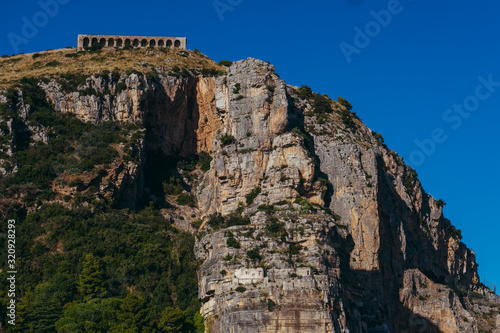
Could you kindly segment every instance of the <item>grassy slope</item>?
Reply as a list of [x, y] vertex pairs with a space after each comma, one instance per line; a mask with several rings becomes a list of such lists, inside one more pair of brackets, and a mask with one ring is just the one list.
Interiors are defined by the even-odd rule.
[[59, 49], [30, 54], [24, 54], [0, 58], [0, 89], [9, 86], [18, 81], [23, 77], [49, 77], [59, 75], [64, 73], [93, 74], [106, 70], [110, 71], [117, 70], [123, 71], [130, 70], [144, 71], [145, 67], [161, 67], [166, 71], [171, 70], [175, 67], [190, 69], [212, 69], [224, 71], [226, 67], [219, 65], [209, 58], [196, 51], [167, 49], [104, 50], [100, 52], [78, 52], [74, 49]]

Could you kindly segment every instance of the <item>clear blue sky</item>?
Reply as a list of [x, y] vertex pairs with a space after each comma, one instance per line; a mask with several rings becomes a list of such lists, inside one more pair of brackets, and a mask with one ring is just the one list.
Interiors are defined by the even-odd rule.
[[[353, 104], [356, 112], [371, 129], [383, 134], [387, 144], [414, 165], [427, 192], [446, 201], [445, 214], [459, 228], [463, 230], [464, 242], [476, 252], [481, 277], [500, 284], [500, 216], [498, 211], [500, 186], [499, 163], [500, 86], [480, 87], [479, 76], [500, 83], [500, 26], [498, 1], [443, 0], [437, 1], [412, 0], [390, 1], [356, 0], [305, 1], [217, 0], [172, 2], [168, 1], [96, 1], [58, 0], [62, 3], [52, 18], [39, 13], [43, 9], [37, 1], [26, 0], [21, 2], [10, 1], [2, 3], [0, 35], [0, 55], [17, 53], [10, 40], [14, 34], [25, 39], [18, 46], [18, 52], [31, 52], [76, 45], [77, 33], [187, 36], [189, 49], [197, 48], [217, 61], [224, 59], [235, 60], [253, 57], [271, 61], [286, 82], [297, 86], [308, 84], [315, 92], [326, 93], [332, 97], [343, 96]], [[355, 48], [355, 26], [364, 32], [368, 26], [371, 41], [358, 40], [356, 53], [351, 53], [349, 64], [340, 46]], [[375, 24], [371, 11], [378, 11], [392, 9], [389, 24]], [[37, 32], [27, 30], [23, 38], [23, 16], [29, 22], [41, 25]], [[449, 109], [464, 103], [468, 107], [459, 113]], [[427, 143], [427, 151], [418, 147], [415, 140]], [[438, 138], [432, 139], [432, 131], [441, 128]]]

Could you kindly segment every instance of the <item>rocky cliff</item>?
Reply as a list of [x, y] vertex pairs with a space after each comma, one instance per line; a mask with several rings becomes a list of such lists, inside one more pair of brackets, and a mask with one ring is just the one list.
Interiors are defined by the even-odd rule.
[[[205, 211], [230, 212], [245, 204], [245, 212], [251, 216], [249, 225], [212, 232], [200, 240], [196, 253], [205, 261], [200, 271], [200, 297], [204, 302], [203, 311], [214, 331], [277, 332], [386, 331], [401, 332], [421, 327], [429, 331], [476, 331], [474, 317], [467, 312], [467, 303], [458, 301], [457, 290], [477, 290], [479, 286], [474, 253], [461, 244], [459, 234], [443, 216], [440, 204], [423, 191], [414, 171], [403, 163], [402, 159], [380, 142], [380, 136], [368, 129], [341, 103], [331, 101], [331, 111], [318, 116], [315, 97], [300, 98], [297, 90], [286, 86], [266, 63], [250, 59], [230, 66], [227, 76], [218, 79], [219, 93], [215, 95], [217, 111], [221, 116], [221, 131], [234, 137], [235, 142], [215, 150], [212, 168], [199, 185], [198, 200]], [[442, 286], [442, 292], [419, 293], [421, 285], [432, 285], [428, 280]], [[228, 246], [233, 238], [241, 245], [236, 248]], [[240, 84], [240, 95], [234, 94], [234, 86]], [[246, 198], [258, 192], [251, 204]], [[277, 304], [271, 312], [268, 304]]]
[[[79, 190], [95, 186], [100, 194], [120, 206], [133, 208], [151, 200], [165, 206], [164, 215], [176, 226], [197, 233], [196, 255], [202, 262], [199, 272], [199, 295], [207, 332], [477, 332], [495, 329], [499, 298], [480, 284], [474, 253], [462, 243], [460, 234], [443, 215], [442, 202], [425, 193], [414, 170], [384, 144], [382, 137], [365, 126], [343, 98], [335, 101], [304, 88], [291, 87], [282, 81], [271, 64], [255, 59], [234, 62], [222, 75], [176, 75], [157, 67], [154, 74], [116, 72], [91, 74], [73, 90], [65, 88], [68, 82], [63, 79], [45, 78], [37, 84], [56, 111], [75, 114], [82, 120], [96, 124], [111, 121], [137, 126], [129, 135], [134, 138], [116, 145], [119, 156], [102, 171], [90, 171], [84, 177]], [[181, 191], [195, 198], [195, 207], [184, 207], [157, 184], [167, 178], [156, 170], [164, 168], [181, 177]], [[201, 155], [210, 154], [210, 166], [204, 170], [173, 167], [170, 161]], [[78, 188], [59, 185], [63, 175], [53, 183], [53, 191], [71, 196]], [[30, 106], [22, 97], [15, 105], [28, 125]], [[13, 139], [4, 143], [4, 152], [15, 151], [17, 142]], [[29, 129], [43, 142], [43, 127]], [[16, 174], [16, 166], [2, 168], [4, 174]], [[6, 136], [15, 132], [10, 124], [3, 130]], [[481, 295], [481, 304], [466, 295]]]

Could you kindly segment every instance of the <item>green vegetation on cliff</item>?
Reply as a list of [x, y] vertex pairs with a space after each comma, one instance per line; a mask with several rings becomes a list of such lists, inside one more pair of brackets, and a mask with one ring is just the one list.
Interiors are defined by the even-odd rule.
[[[56, 112], [34, 78], [23, 78], [6, 92], [7, 103], [0, 103], [1, 165], [7, 172], [17, 167], [17, 171], [0, 177], [0, 248], [7, 249], [6, 219], [16, 219], [16, 269], [19, 273], [16, 288], [17, 326], [6, 325], [8, 280], [6, 271], [0, 272], [0, 320], [5, 332], [164, 332], [203, 332], [203, 319], [200, 320], [196, 270], [199, 265], [193, 253], [194, 235], [176, 230], [160, 213], [159, 209], [153, 205], [135, 210], [118, 209], [113, 201], [99, 192], [99, 187], [110, 185], [88, 182], [92, 178], [98, 181], [108, 174], [111, 165], [128, 159], [135, 160], [133, 149], [141, 135], [136, 124], [106, 122], [96, 125], [79, 120], [74, 114]], [[198, 159], [202, 169], [209, 170], [211, 157], [206, 153]], [[20, 110], [21, 93], [23, 102], [31, 106], [24, 115]], [[6, 268], [7, 252], [1, 251], [0, 262]]]
[[[336, 102], [304, 86], [293, 92], [278, 81], [269, 66], [253, 59], [259, 75], [270, 74], [258, 90], [265, 103], [261, 111], [255, 108], [248, 87], [259, 87], [246, 69], [226, 75], [225, 80], [204, 80], [192, 76], [217, 76], [226, 62], [217, 65], [198, 52], [155, 50], [92, 51], [79, 53], [69, 50], [6, 58], [0, 64], [0, 71], [13, 74], [2, 79], [7, 89], [1, 90], [0, 117], [0, 247], [7, 247], [6, 218], [16, 219], [18, 287], [17, 292], [18, 326], [6, 326], [7, 287], [6, 272], [0, 272], [0, 322], [8, 332], [204, 332], [198, 293], [203, 303], [203, 314], [209, 326], [232, 311], [213, 312], [212, 305], [239, 304], [236, 298], [256, 294], [256, 284], [232, 288], [233, 302], [206, 302], [214, 295], [207, 281], [221, 283], [220, 276], [232, 281], [236, 269], [251, 266], [265, 269], [291, 269], [276, 285], [280, 288], [290, 279], [315, 278], [339, 264], [343, 275], [339, 294], [327, 282], [320, 289], [316, 283], [314, 294], [320, 310], [325, 304], [322, 300], [343, 301], [343, 291], [377, 296], [384, 285], [351, 283], [361, 272], [344, 269], [371, 258], [363, 254], [377, 252], [372, 242], [356, 243], [350, 235], [380, 236], [381, 254], [398, 252], [400, 243], [390, 243], [400, 234], [385, 217], [389, 211], [402, 218], [409, 238], [407, 250], [412, 261], [388, 260], [384, 267], [402, 276], [408, 264], [421, 264], [426, 272], [426, 258], [439, 258], [426, 240], [458, 243], [453, 258], [463, 258], [470, 273], [457, 288], [466, 286], [475, 272], [473, 253], [460, 244], [461, 232], [444, 219], [439, 222], [438, 229], [430, 223], [431, 210], [421, 209], [418, 216], [396, 210], [405, 202], [389, 200], [397, 197], [393, 181], [398, 179], [397, 189], [410, 195], [421, 191], [416, 172], [401, 165], [399, 156], [385, 148], [382, 136], [367, 129], [352, 110], [352, 105], [340, 96]], [[353, 325], [382, 311], [368, 297], [361, 317], [355, 302], [345, 301], [345, 312]], [[256, 306], [282, 317], [287, 300], [263, 289]], [[228, 87], [226, 101], [241, 100], [221, 115], [213, 99], [221, 82]], [[297, 103], [282, 113], [274, 111], [274, 99]], [[389, 304], [398, 291], [391, 288], [380, 300]], [[353, 212], [367, 215], [357, 226], [350, 222]], [[365, 281], [390, 281], [372, 271]], [[378, 214], [366, 210], [376, 201]], [[339, 224], [340, 216], [332, 212], [332, 207], [342, 214], [345, 223]], [[441, 209], [445, 202], [438, 199], [433, 206]], [[272, 130], [276, 123], [281, 123], [279, 134]], [[61, 106], [75, 95], [78, 101]], [[8, 257], [3, 251], [0, 260], [4, 265]], [[365, 231], [365, 225], [373, 226], [374, 233]], [[458, 268], [450, 278], [462, 276]], [[198, 286], [197, 270], [204, 282]], [[197, 261], [192, 248], [205, 263]], [[148, 89], [134, 89], [136, 83]], [[114, 104], [111, 111], [103, 104]]]
[[[56, 204], [44, 206], [36, 212], [17, 211], [9, 216], [17, 220], [17, 269], [20, 273], [18, 283], [18, 318], [22, 325], [4, 325], [6, 332], [53, 332], [56, 328], [58, 332], [90, 331], [122, 331], [125, 322], [127, 329], [135, 328], [137, 332], [169, 332], [168, 325], [179, 325], [183, 327], [182, 332], [197, 332], [194, 323], [197, 319], [198, 308], [196, 270], [198, 266], [193, 254], [194, 237], [188, 233], [176, 231], [152, 206], [137, 212], [107, 208], [104, 212], [95, 213], [83, 206], [68, 209]], [[7, 273], [1, 272], [1, 279], [2, 313], [6, 313]], [[7, 247], [3, 236], [0, 241], [1, 248]], [[5, 262], [7, 256], [3, 251], [1, 260]]]

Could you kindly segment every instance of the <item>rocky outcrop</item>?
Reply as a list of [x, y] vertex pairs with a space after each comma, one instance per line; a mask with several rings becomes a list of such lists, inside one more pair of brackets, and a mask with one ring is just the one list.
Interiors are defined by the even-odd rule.
[[[315, 170], [313, 161], [309, 153], [304, 147], [304, 140], [300, 135], [290, 132], [293, 125], [293, 120], [296, 116], [292, 112], [286, 85], [274, 72], [274, 67], [267, 63], [253, 59], [235, 63], [229, 69], [227, 75], [217, 78], [217, 88], [215, 92], [216, 115], [220, 122], [219, 133], [214, 143], [213, 166], [198, 188], [198, 196], [200, 207], [203, 211], [228, 213], [237, 209], [240, 202], [245, 202], [245, 198], [252, 190], [260, 189], [266, 196], [258, 196], [256, 200], [257, 205], [295, 198], [311, 190], [314, 186], [321, 188], [320, 184], [314, 184]], [[315, 201], [322, 203], [320, 193]]]
[[[459, 290], [480, 290], [474, 253], [461, 243], [459, 234], [443, 216], [441, 203], [424, 192], [413, 170], [407, 166], [352, 114], [350, 116], [355, 128], [343, 119], [348, 111], [340, 103], [332, 102], [333, 113], [325, 115], [322, 124], [315, 119], [312, 103], [301, 99], [277, 77], [269, 65], [253, 60], [233, 64], [226, 77], [217, 78], [216, 102], [217, 114], [221, 122], [221, 135], [215, 140], [212, 167], [196, 190], [200, 206], [206, 212], [230, 213], [247, 203], [246, 212], [251, 215], [259, 205], [273, 205], [284, 200], [309, 199], [309, 203], [327, 206], [319, 216], [301, 216], [311, 211], [295, 206], [282, 208], [264, 219], [259, 213], [251, 218], [251, 225], [213, 232], [201, 239], [196, 252], [205, 261], [200, 272], [200, 297], [204, 304], [202, 310], [213, 332], [232, 330], [236, 332], [293, 331], [399, 332], [423, 329], [430, 332], [477, 332], [477, 324]], [[284, 255], [300, 241], [316, 246], [299, 251], [301, 259], [312, 257], [321, 260], [304, 264], [317, 270], [311, 278], [323, 293], [304, 293], [308, 288], [299, 284], [292, 289], [301, 297], [286, 296], [287, 284], [293, 282], [300, 265], [291, 258], [276, 265], [289, 279], [276, 279], [276, 268], [267, 268], [267, 262], [274, 260], [274, 250]], [[286, 238], [253, 241], [245, 237], [233, 236], [248, 233], [247, 229], [263, 230], [269, 237], [269, 230], [258, 226], [274, 220], [285, 225], [287, 235], [294, 235], [293, 229], [308, 230], [308, 223], [318, 223], [318, 228], [309, 230], [314, 239]], [[254, 272], [265, 280], [249, 286], [238, 278], [243, 269], [258, 269], [248, 255], [252, 249], [261, 249], [260, 271]], [[415, 293], [416, 278], [432, 281], [432, 288], [444, 291], [422, 296]], [[270, 299], [281, 307], [266, 311], [266, 297], [259, 297], [263, 290], [280, 290]], [[303, 310], [292, 317], [301, 321], [288, 326], [277, 323], [290, 323], [290, 310], [294, 305]], [[242, 247], [235, 251], [228, 246], [228, 237], [239, 241]], [[298, 214], [293, 226], [280, 214]], [[328, 313], [327, 320], [320, 320], [310, 313], [309, 308], [315, 314]], [[252, 193], [258, 193], [253, 201], [244, 201]], [[328, 217], [325, 211], [334, 211], [334, 217]], [[315, 321], [319, 326], [308, 326], [309, 321]], [[322, 305], [317, 300], [322, 298], [327, 301]], [[236, 291], [243, 285], [245, 292]], [[229, 145], [223, 140], [230, 136]], [[427, 302], [419, 298], [429, 297]]]
[[89, 76], [84, 84], [74, 88], [78, 91], [65, 92], [62, 85], [64, 79], [52, 80], [47, 83], [40, 82], [40, 87], [46, 92], [47, 96], [53, 104], [56, 111], [74, 113], [82, 120], [98, 124], [108, 120], [133, 123], [137, 122], [143, 124], [147, 129], [147, 150], [157, 150], [167, 155], [175, 155], [188, 156], [201, 151], [212, 151], [214, 138], [220, 127], [220, 119], [215, 116], [215, 95], [216, 83], [214, 77], [176, 77], [157, 74], [153, 76], [137, 73], [127, 75], [123, 73], [117, 78], [117, 73], [110, 73], [103, 75]]
[[[334, 219], [324, 213], [297, 215], [297, 211], [302, 207], [298, 204], [287, 205], [271, 217], [262, 211], [251, 217], [251, 225], [242, 227], [236, 226], [222, 231], [218, 231], [202, 239], [197, 245], [196, 253], [205, 261], [199, 273], [200, 279], [199, 296], [203, 303], [202, 312], [207, 320], [209, 332], [333, 332], [334, 326], [329, 311], [331, 283], [327, 266], [322, 261], [322, 250], [320, 244], [323, 240], [329, 223], [334, 223]], [[276, 224], [284, 224], [282, 233], [271, 232], [267, 226], [274, 218]], [[237, 248], [227, 246], [229, 238], [240, 244]]]
[[[456, 327], [438, 322], [436, 318], [453, 323], [463, 323], [463, 316], [466, 306], [458, 301], [459, 297], [451, 290], [450, 301], [420, 302], [417, 312], [405, 297], [398, 306], [394, 306], [394, 297], [408, 286], [407, 274], [416, 271], [440, 284], [442, 288], [446, 285], [465, 290], [476, 290], [478, 286], [477, 266], [474, 253], [465, 247], [458, 232], [443, 215], [440, 203], [424, 192], [413, 170], [404, 165], [401, 158], [386, 148], [369, 129], [356, 119], [356, 131], [350, 131], [340, 115], [331, 114], [324, 125], [317, 124], [315, 120], [306, 116], [305, 123], [314, 137], [315, 150], [320, 162], [320, 170], [333, 186], [328, 207], [341, 216], [349, 231], [350, 250], [348, 254], [348, 265], [339, 277], [349, 294], [359, 294], [363, 297], [352, 297], [351, 305], [359, 311], [360, 315], [355, 321], [367, 324], [368, 329], [381, 319], [393, 331], [403, 331], [410, 328], [398, 325], [408, 320], [408, 315], [419, 317], [418, 321], [435, 330], [446, 332], [462, 331], [473, 332], [473, 322]], [[375, 321], [371, 317], [374, 311], [380, 314]], [[362, 314], [368, 305], [371, 309], [370, 314]], [[354, 280], [362, 283], [353, 284]]]
[[[415, 315], [426, 319], [429, 321], [420, 321], [421, 328], [426, 330], [432, 325], [436, 327], [441, 332], [447, 333], [456, 332], [478, 332], [476, 319], [464, 307], [459, 297], [449, 288], [433, 282], [418, 270], [414, 269], [410, 269], [405, 271], [403, 283], [403, 287], [400, 291], [400, 302]], [[402, 323], [405, 318], [401, 318]], [[408, 329], [412, 328], [408, 325]]]
[[[223, 76], [169, 76], [158, 67], [156, 74], [112, 73], [91, 76], [70, 92], [64, 81], [53, 79], [38, 83], [58, 112], [74, 112], [80, 119], [98, 124], [107, 121], [138, 124], [144, 131], [134, 148], [133, 161], [124, 158], [129, 147], [116, 147], [121, 156], [103, 173], [86, 175], [83, 186], [96, 186], [100, 194], [126, 207], [134, 207], [143, 195], [158, 201], [144, 184], [154, 176], [145, 172], [149, 155], [160, 155], [167, 160], [208, 152], [212, 158], [209, 170], [190, 179], [185, 178], [183, 191], [195, 196], [197, 205], [176, 221], [174, 212], [164, 210], [163, 214], [184, 230], [194, 230], [185, 217], [204, 220], [197, 234], [196, 254], [202, 262], [199, 272], [199, 294], [208, 332], [477, 332], [481, 329], [496, 329], [491, 319], [499, 310], [491, 304], [500, 302], [479, 281], [474, 253], [462, 243], [460, 234], [443, 215], [441, 202], [424, 192], [415, 172], [383, 144], [381, 136], [368, 129], [350, 110], [348, 104], [328, 100], [329, 110], [318, 111], [315, 94], [303, 95], [280, 79], [271, 64], [251, 58], [232, 64]], [[479, 305], [466, 297], [468, 291], [483, 296], [484, 304]], [[43, 128], [29, 127], [29, 131], [38, 133], [35, 140], [46, 141]], [[29, 114], [29, 106], [21, 103], [18, 109]]]

